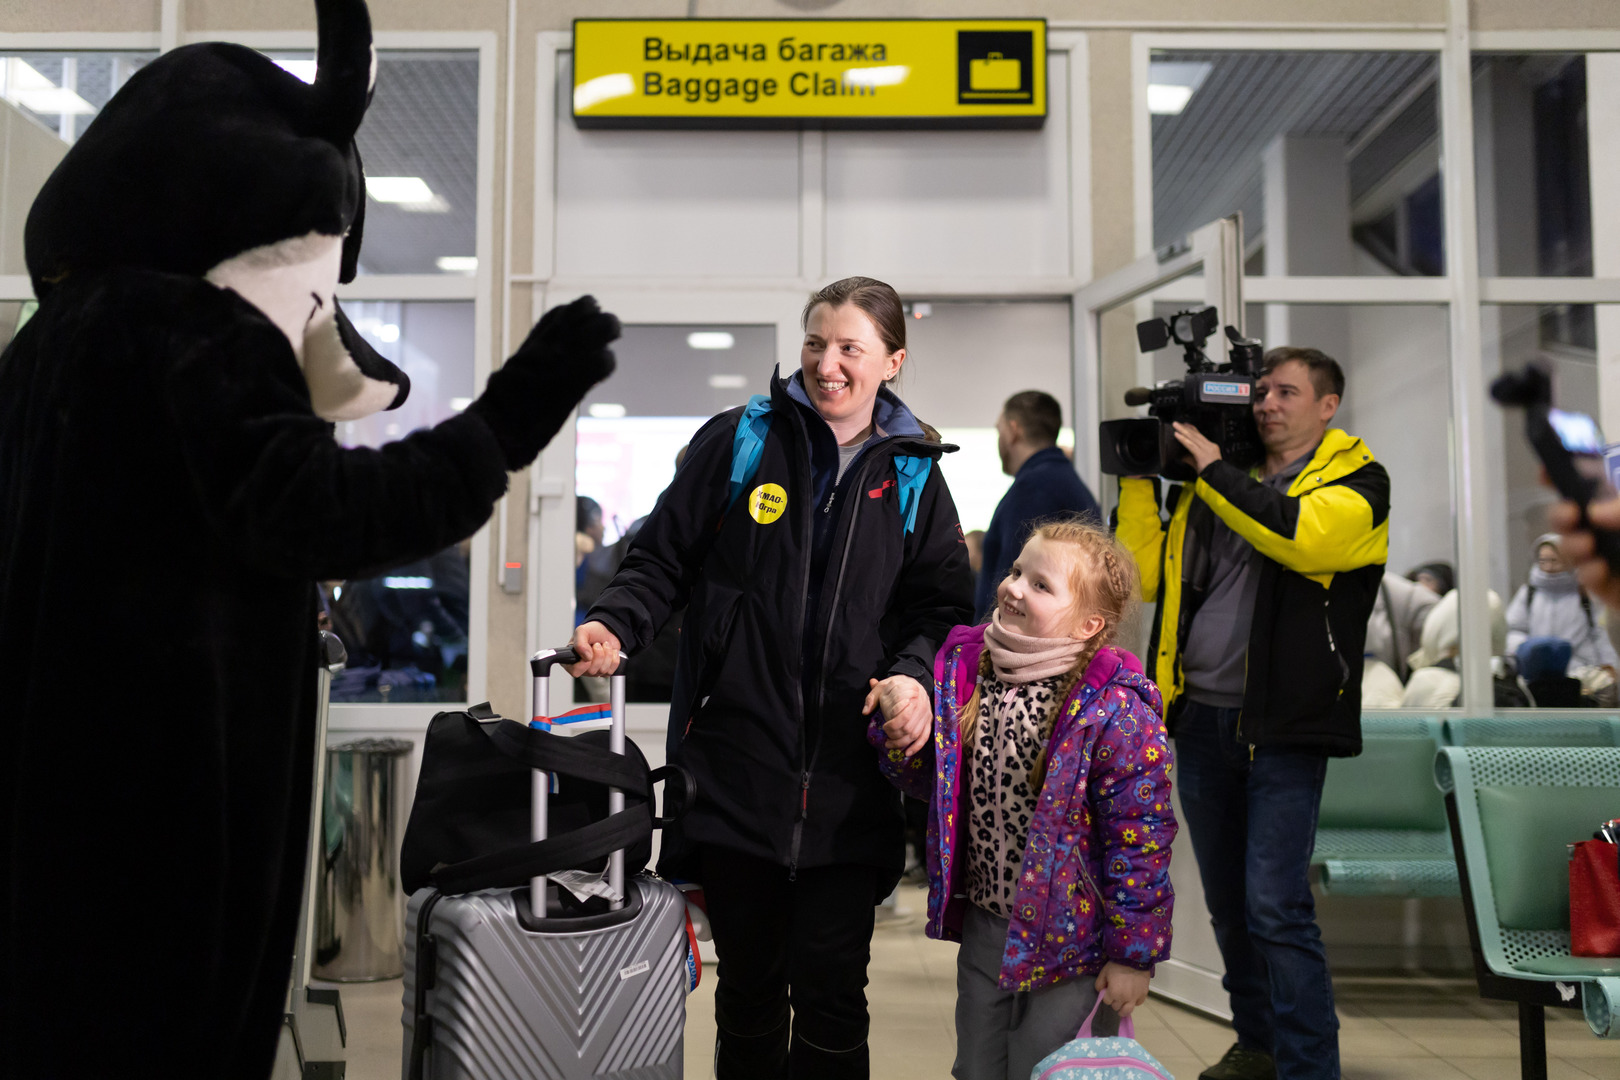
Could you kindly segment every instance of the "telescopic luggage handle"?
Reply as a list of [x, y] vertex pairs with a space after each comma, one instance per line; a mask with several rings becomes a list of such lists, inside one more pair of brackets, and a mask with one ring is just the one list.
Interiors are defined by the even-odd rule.
[[[580, 657], [571, 646], [541, 650], [531, 657], [530, 664], [533, 681], [533, 719], [549, 716], [549, 686], [552, 669], [557, 665], [579, 663]], [[621, 651], [619, 663], [611, 678], [610, 693], [611, 720], [610, 751], [623, 756], [626, 748], [625, 722], [627, 657]], [[550, 773], [535, 769], [532, 783], [531, 838], [535, 841], [547, 840]], [[608, 867], [608, 885], [617, 898], [610, 903], [613, 910], [622, 909], [624, 902], [624, 848], [611, 852]], [[530, 900], [532, 918], [538, 920], [546, 918], [546, 875], [531, 877]], [[608, 813], [610, 817], [625, 811], [624, 791], [617, 787], [608, 787]]]
[[[548, 677], [552, 668], [559, 665], [570, 665], [580, 662], [580, 657], [571, 645], [555, 649], [544, 649], [534, 654], [530, 660], [531, 672], [536, 679]], [[627, 655], [621, 652], [619, 665], [613, 674], [614, 679], [625, 677], [628, 660]]]

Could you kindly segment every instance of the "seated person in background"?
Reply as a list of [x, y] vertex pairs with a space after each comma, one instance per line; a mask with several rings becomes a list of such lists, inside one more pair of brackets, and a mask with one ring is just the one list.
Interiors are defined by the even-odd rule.
[[1048, 393], [1029, 389], [1008, 398], [997, 421], [998, 451], [1004, 473], [1015, 479], [996, 508], [983, 541], [982, 565], [976, 580], [975, 606], [981, 622], [995, 605], [995, 591], [1037, 522], [1070, 515], [1086, 516], [1101, 524], [1101, 511], [1093, 495], [1079, 477], [1070, 459], [1055, 445], [1062, 425], [1060, 404]]
[[1440, 595], [1426, 586], [1386, 571], [1383, 577], [1368, 625], [1365, 652], [1371, 668], [1374, 657], [1403, 684], [1410, 674], [1407, 658], [1419, 646], [1424, 623], [1430, 611], [1440, 601]]
[[[1408, 658], [1413, 670], [1400, 704], [1405, 709], [1451, 708], [1460, 703], [1461, 679], [1458, 664], [1460, 644], [1459, 593], [1453, 590], [1433, 606], [1424, 624], [1420, 648]], [[1488, 599], [1491, 616], [1491, 647], [1493, 656], [1502, 655], [1506, 646], [1506, 625], [1500, 596], [1491, 590]], [[1496, 704], [1505, 707], [1523, 705], [1516, 693], [1504, 696], [1504, 690], [1512, 684], [1499, 679]]]
[[1572, 650], [1569, 642], [1558, 638], [1532, 638], [1523, 641], [1515, 652], [1518, 668], [1518, 683], [1529, 707], [1556, 708], [1591, 706], [1597, 704], [1591, 698], [1583, 698], [1580, 680], [1566, 674], [1570, 662]]
[[1455, 588], [1455, 574], [1451, 564], [1442, 561], [1418, 565], [1408, 572], [1407, 579], [1416, 583], [1425, 585], [1439, 596], [1444, 596]]
[[1529, 580], [1514, 596], [1507, 610], [1507, 651], [1514, 654], [1527, 638], [1555, 638], [1569, 641], [1572, 653], [1565, 673], [1580, 680], [1585, 691], [1604, 704], [1615, 704], [1615, 671], [1620, 661], [1596, 614], [1591, 597], [1576, 581], [1575, 572], [1564, 558], [1555, 533], [1548, 533], [1536, 539], [1535, 560], [1529, 571]]
[[1401, 679], [1390, 666], [1377, 657], [1370, 654], [1365, 655], [1361, 687], [1362, 709], [1400, 709], [1407, 689]]

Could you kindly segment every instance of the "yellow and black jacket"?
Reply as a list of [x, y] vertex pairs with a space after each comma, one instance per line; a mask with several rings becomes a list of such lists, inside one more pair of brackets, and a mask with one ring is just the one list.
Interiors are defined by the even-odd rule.
[[1149, 651], [1149, 672], [1162, 690], [1173, 734], [1184, 692], [1180, 645], [1204, 597], [1210, 536], [1218, 518], [1263, 555], [1248, 648], [1244, 698], [1238, 731], [1243, 742], [1318, 750], [1338, 757], [1360, 753], [1360, 690], [1366, 629], [1388, 556], [1389, 476], [1361, 440], [1332, 428], [1285, 494], [1265, 485], [1249, 473], [1223, 460], [1210, 464], [1191, 487], [1173, 486], [1167, 496], [1168, 524], [1160, 511], [1157, 480], [1121, 479], [1117, 534], [1132, 552], [1142, 575], [1143, 598], [1158, 603]]

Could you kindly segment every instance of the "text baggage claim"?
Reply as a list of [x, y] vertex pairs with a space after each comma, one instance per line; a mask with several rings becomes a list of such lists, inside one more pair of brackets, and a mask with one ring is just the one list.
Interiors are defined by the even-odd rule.
[[[642, 93], [648, 97], [664, 96], [681, 97], [693, 104], [701, 100], [715, 104], [725, 98], [739, 98], [747, 105], [778, 94], [781, 87], [776, 77], [683, 77], [680, 73], [642, 72]], [[644, 59], [649, 62], [713, 64], [740, 62], [768, 62], [770, 52], [765, 44], [667, 43], [657, 37], [644, 38]], [[840, 44], [796, 42], [791, 36], [778, 41], [777, 56], [782, 62], [860, 62], [882, 64], [888, 60], [885, 44]], [[862, 69], [853, 69], [836, 78], [798, 70], [786, 77], [786, 91], [796, 96], [874, 96], [878, 88]]]

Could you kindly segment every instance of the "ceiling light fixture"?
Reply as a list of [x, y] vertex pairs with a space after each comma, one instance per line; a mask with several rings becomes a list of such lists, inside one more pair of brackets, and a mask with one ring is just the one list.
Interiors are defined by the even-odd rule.
[[22, 59], [17, 57], [4, 58], [4, 98], [12, 103], [40, 115], [87, 115], [96, 113], [96, 108], [75, 92], [58, 86]]
[[388, 576], [384, 578], [384, 587], [391, 589], [431, 589], [435, 583], [431, 577], [411, 575], [413, 576]]
[[1185, 109], [1191, 98], [1212, 71], [1212, 63], [1205, 61], [1151, 61], [1149, 65], [1149, 84], [1147, 88], [1147, 102], [1150, 113], [1156, 115], [1178, 115]]
[[744, 389], [747, 384], [746, 376], [739, 374], [717, 374], [709, 376], [708, 383], [711, 389], [724, 390]]
[[478, 266], [478, 260], [476, 256], [441, 256], [436, 259], [436, 266], [442, 272], [447, 273], [466, 274], [470, 275], [476, 273]]
[[688, 347], [695, 350], [729, 350], [735, 346], [735, 338], [731, 333], [722, 331], [698, 331], [690, 333], [687, 337]]
[[594, 418], [609, 419], [623, 418], [628, 414], [625, 405], [614, 403], [594, 403], [587, 408], [588, 415]]
[[367, 194], [375, 201], [399, 206], [403, 210], [418, 212], [443, 212], [449, 210], [449, 204], [439, 195], [433, 192], [422, 178], [413, 176], [367, 176], [366, 181]]

